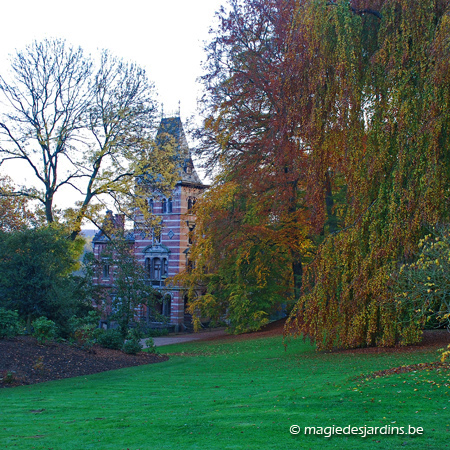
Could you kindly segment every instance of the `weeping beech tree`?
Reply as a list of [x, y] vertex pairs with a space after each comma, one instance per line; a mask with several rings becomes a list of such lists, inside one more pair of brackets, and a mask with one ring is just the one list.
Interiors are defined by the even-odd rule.
[[394, 306], [391, 288], [400, 265], [416, 258], [419, 242], [430, 226], [448, 222], [449, 180], [449, 42], [450, 12], [448, 0], [351, 0], [230, 0], [228, 9], [219, 12], [219, 26], [207, 48], [209, 56], [205, 76], [205, 128], [201, 134], [204, 145], [199, 153], [241, 187], [239, 195], [265, 206], [257, 209], [260, 220], [303, 211], [299, 218], [304, 228], [301, 239], [311, 239], [317, 247], [311, 263], [302, 255], [291, 260], [301, 279], [297, 284], [298, 301], [285, 329], [287, 334], [309, 336], [320, 348], [365, 346], [415, 342], [420, 338], [420, 323], [409, 320], [411, 313], [405, 306]]
[[[419, 322], [407, 320], [414, 312], [393, 305], [391, 287], [400, 263], [414, 258], [419, 240], [429, 226], [448, 221], [449, 183], [449, 116], [447, 107], [449, 99], [449, 1], [380, 1], [338, 2], [311, 2], [308, 6], [312, 43], [315, 36], [322, 36], [315, 49], [318, 55], [314, 88], [317, 92], [317, 101], [312, 110], [310, 128], [312, 178], [309, 185], [313, 198], [320, 199], [314, 191], [312, 182], [330, 171], [340, 174], [345, 183], [346, 195], [345, 210], [341, 228], [327, 235], [305, 277], [303, 294], [287, 325], [287, 333], [309, 335], [321, 349], [335, 346], [392, 345], [399, 341], [405, 344], [418, 341], [421, 333]], [[354, 11], [377, 11], [358, 14]]]

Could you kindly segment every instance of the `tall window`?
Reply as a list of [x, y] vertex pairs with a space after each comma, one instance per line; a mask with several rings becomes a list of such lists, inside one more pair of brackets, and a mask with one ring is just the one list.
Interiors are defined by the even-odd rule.
[[171, 313], [171, 298], [169, 294], [167, 294], [163, 297], [162, 310], [162, 314], [166, 317], [170, 317]]
[[153, 199], [148, 199], [147, 204], [148, 202], [148, 211], [152, 213], [153, 213], [154, 204]]
[[166, 213], [167, 211], [167, 201], [168, 200], [164, 199], [162, 201], [162, 213]]
[[152, 279], [155, 280], [160, 280], [161, 278], [161, 260], [158, 258], [154, 258], [153, 261], [153, 274]]
[[105, 279], [109, 278], [110, 274], [110, 267], [109, 263], [105, 262], [104, 261], [103, 268], [103, 278]]
[[172, 213], [173, 209], [172, 197], [168, 199], [167, 211], [168, 213]]
[[192, 204], [193, 206], [192, 201], [192, 200], [190, 197], [188, 200], [188, 210], [191, 210], [192, 208]]
[[168, 275], [168, 263], [167, 259], [164, 258], [162, 261], [162, 277], [167, 277]]

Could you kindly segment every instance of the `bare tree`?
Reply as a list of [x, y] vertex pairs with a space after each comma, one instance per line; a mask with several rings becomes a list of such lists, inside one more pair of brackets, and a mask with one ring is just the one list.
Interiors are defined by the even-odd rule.
[[170, 171], [173, 167], [170, 151], [162, 152], [155, 149], [151, 137], [156, 108], [153, 85], [149, 82], [143, 69], [113, 57], [107, 52], [103, 52], [97, 64], [84, 55], [81, 48], [75, 49], [61, 40], [46, 40], [33, 43], [24, 50], [16, 53], [11, 62], [11, 78], [0, 77], [0, 94], [3, 98], [4, 107], [0, 119], [0, 165], [5, 165], [12, 160], [19, 160], [32, 169], [35, 179], [33, 186], [23, 187], [13, 194], [35, 199], [43, 205], [47, 222], [51, 224], [55, 219], [54, 195], [64, 187], [71, 187], [79, 192], [81, 200], [74, 207], [67, 210], [65, 216], [72, 229], [72, 239], [79, 233], [82, 220], [86, 217], [95, 222], [102, 205], [95, 201], [109, 194], [118, 203], [123, 203], [133, 192], [136, 176], [164, 168], [168, 178], [162, 177], [167, 184], [171, 183]]
[[63, 158], [72, 164], [73, 154], [76, 150], [75, 144], [82, 128], [84, 116], [90, 102], [89, 80], [92, 72], [92, 64], [83, 54], [82, 50], [68, 47], [61, 40], [45, 41], [41, 43], [35, 42], [26, 48], [24, 52], [18, 52], [12, 60], [11, 68], [12, 76], [10, 81], [0, 76], [0, 91], [6, 104], [0, 121], [0, 137], [1, 165], [10, 160], [21, 160], [32, 169], [41, 188], [22, 188], [20, 194], [40, 201], [44, 207], [46, 218], [49, 223], [54, 221], [53, 203], [55, 194], [63, 185], [71, 183], [80, 175], [76, 169], [63, 179], [59, 178], [59, 167]]

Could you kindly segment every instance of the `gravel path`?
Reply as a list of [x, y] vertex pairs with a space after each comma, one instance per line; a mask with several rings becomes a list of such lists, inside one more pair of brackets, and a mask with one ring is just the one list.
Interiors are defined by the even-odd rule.
[[[224, 329], [219, 329], [212, 331], [202, 331], [198, 333], [180, 333], [168, 336], [161, 337], [157, 337], [153, 338], [154, 343], [157, 347], [193, 341], [198, 340], [205, 340], [218, 337], [224, 336], [228, 335], [227, 334]], [[141, 341], [145, 348], [145, 338]]]

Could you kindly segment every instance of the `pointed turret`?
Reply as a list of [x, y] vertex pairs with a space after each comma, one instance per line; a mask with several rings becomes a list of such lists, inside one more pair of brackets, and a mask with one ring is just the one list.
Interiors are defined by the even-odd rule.
[[156, 142], [158, 146], [171, 145], [171, 144], [175, 146], [175, 152], [179, 158], [180, 162], [179, 172], [181, 177], [180, 183], [201, 187], [206, 187], [200, 179], [195, 169], [189, 148], [180, 117], [170, 117], [166, 118], [162, 118], [156, 137]]

